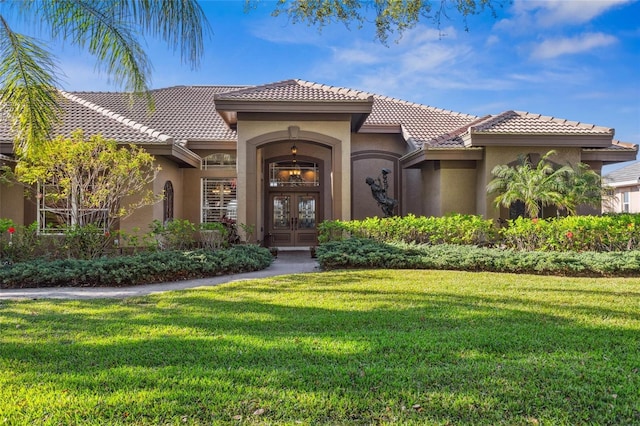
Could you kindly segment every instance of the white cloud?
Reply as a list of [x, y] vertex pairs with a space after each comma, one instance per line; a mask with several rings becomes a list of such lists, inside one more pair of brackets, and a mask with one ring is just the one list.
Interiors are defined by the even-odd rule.
[[596, 48], [608, 46], [617, 42], [617, 39], [613, 36], [601, 33], [586, 33], [578, 36], [565, 38], [547, 39], [535, 47], [530, 55], [536, 59], [550, 59], [569, 54], [576, 54], [586, 52]]
[[591, 0], [585, 1], [549, 0], [540, 2], [527, 0], [521, 1], [519, 5], [534, 11], [536, 23], [540, 26], [545, 27], [550, 27], [568, 24], [583, 24], [604, 13], [611, 9], [629, 2], [633, 0]]
[[581, 25], [589, 22], [593, 19], [613, 9], [630, 3], [635, 0], [515, 0], [512, 10], [513, 17], [500, 20], [496, 23], [495, 28], [517, 34], [528, 33], [533, 29], [546, 28], [562, 28], [569, 26]]

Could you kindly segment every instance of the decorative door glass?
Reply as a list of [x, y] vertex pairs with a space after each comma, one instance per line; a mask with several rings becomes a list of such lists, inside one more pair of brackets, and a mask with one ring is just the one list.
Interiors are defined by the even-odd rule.
[[291, 223], [291, 197], [287, 195], [279, 195], [273, 197], [273, 230], [286, 230], [290, 229]]
[[314, 229], [316, 226], [316, 196], [308, 196], [304, 195], [298, 197], [298, 218], [297, 229], [303, 230], [304, 229]]

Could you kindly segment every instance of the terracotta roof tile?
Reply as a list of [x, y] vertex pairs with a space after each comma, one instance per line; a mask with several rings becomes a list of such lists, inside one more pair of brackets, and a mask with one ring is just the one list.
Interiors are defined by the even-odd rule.
[[527, 112], [513, 111], [506, 111], [501, 114], [488, 118], [485, 122], [475, 125], [469, 130], [473, 133], [517, 134], [550, 135], [555, 135], [598, 134], [613, 135], [613, 129], [552, 117]]
[[359, 101], [368, 100], [369, 96], [358, 91], [292, 79], [259, 86], [250, 87], [243, 89], [220, 94], [216, 96], [217, 99], [232, 100], [259, 101], [298, 101], [302, 102], [309, 101]]
[[[470, 133], [553, 135], [578, 135], [582, 134], [613, 135], [613, 129], [524, 112], [508, 111], [494, 116], [478, 117], [356, 90], [326, 85], [300, 80], [287, 80], [279, 82], [258, 86], [178, 86], [154, 90], [149, 93], [156, 104], [153, 112], [148, 110], [146, 99], [134, 98], [128, 93], [106, 92], [85, 92], [61, 93], [67, 99], [62, 105], [65, 111], [64, 124], [55, 132], [67, 134], [78, 128], [83, 128], [88, 134], [101, 133], [106, 137], [126, 142], [151, 143], [165, 143], [172, 139], [178, 142], [190, 140], [219, 141], [237, 141], [237, 134], [225, 122], [216, 110], [215, 99], [246, 101], [355, 102], [373, 100], [372, 110], [362, 128], [395, 127], [401, 130], [406, 140], [418, 147], [426, 145], [432, 148], [464, 148], [462, 137]], [[0, 120], [0, 141], [12, 140], [6, 117]], [[635, 145], [615, 141], [607, 150], [635, 149]]]
[[415, 144], [419, 146], [443, 135], [454, 131], [477, 120], [476, 116], [454, 112], [392, 98], [374, 95], [374, 101], [372, 113], [365, 122], [365, 126], [369, 124], [400, 124], [406, 132], [413, 140]]
[[133, 98], [128, 93], [102, 92], [74, 92], [80, 98], [105, 107], [117, 114], [126, 117], [167, 134], [179, 141], [194, 140], [234, 141], [238, 138], [236, 132], [228, 127], [216, 111], [214, 95], [243, 88], [238, 86], [176, 86], [151, 91], [151, 95], [154, 101], [155, 109], [150, 112], [147, 107], [146, 99]]

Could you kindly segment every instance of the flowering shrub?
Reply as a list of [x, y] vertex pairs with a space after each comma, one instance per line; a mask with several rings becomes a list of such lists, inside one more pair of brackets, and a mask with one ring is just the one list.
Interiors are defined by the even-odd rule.
[[625, 214], [617, 215], [593, 216], [571, 216], [562, 218], [539, 220], [519, 218], [509, 221], [506, 227], [502, 228], [500, 232], [506, 247], [521, 250], [564, 251], [623, 251], [640, 249], [640, 215]]
[[325, 221], [319, 227], [319, 241], [323, 243], [331, 241], [339, 241], [352, 237], [366, 238], [381, 242], [401, 242], [433, 245], [440, 244], [449, 244], [506, 247], [522, 251], [623, 251], [640, 249], [640, 215], [628, 214], [599, 216], [571, 216], [562, 218], [542, 219], [519, 218], [507, 221], [506, 225], [500, 228], [491, 221], [478, 216], [464, 215], [451, 215], [443, 217], [417, 217], [413, 216], [385, 218], [368, 218], [363, 220], [343, 221]]

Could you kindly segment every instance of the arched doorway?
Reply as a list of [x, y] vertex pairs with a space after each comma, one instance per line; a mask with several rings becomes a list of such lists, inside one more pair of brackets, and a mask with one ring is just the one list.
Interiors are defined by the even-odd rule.
[[277, 158], [268, 160], [265, 165], [265, 214], [266, 242], [268, 246], [283, 247], [302, 247], [315, 246], [317, 242], [317, 225], [322, 219], [322, 181], [321, 176], [322, 164], [320, 160], [312, 158], [294, 158]]

